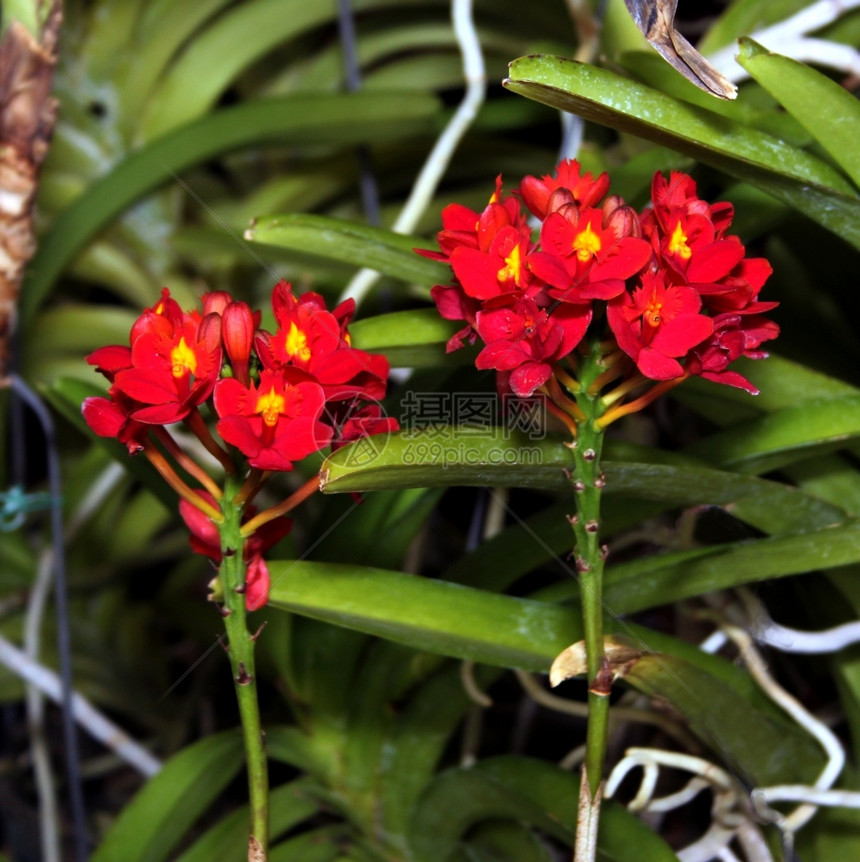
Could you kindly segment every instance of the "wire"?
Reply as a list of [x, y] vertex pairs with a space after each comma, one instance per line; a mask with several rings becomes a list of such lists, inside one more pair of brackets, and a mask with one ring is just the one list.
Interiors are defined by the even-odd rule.
[[[50, 519], [53, 550], [54, 582], [62, 708], [62, 719], [71, 812], [74, 825], [74, 841], [78, 862], [87, 862], [89, 850], [77, 735], [72, 706], [73, 692], [71, 666], [71, 642], [69, 624], [64, 540], [63, 535], [60, 465], [55, 429], [51, 415], [36, 393], [17, 374], [13, 373], [7, 377], [12, 390], [30, 409], [41, 425], [44, 437], [49, 488], [51, 496]], [[13, 452], [13, 463], [24, 463], [23, 452]]]
[[[344, 61], [347, 92], [357, 92], [363, 86], [358, 58], [355, 22], [350, 0], [338, 0], [338, 26]], [[364, 145], [357, 149], [359, 164], [359, 182], [365, 216], [369, 225], [378, 226], [381, 222], [379, 195], [376, 179], [373, 172], [369, 149]]]

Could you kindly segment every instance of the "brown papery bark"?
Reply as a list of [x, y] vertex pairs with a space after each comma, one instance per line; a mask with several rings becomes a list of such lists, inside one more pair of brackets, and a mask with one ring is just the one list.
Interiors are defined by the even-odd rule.
[[47, 153], [56, 114], [57, 103], [50, 95], [61, 17], [61, 6], [58, 0], [53, 5], [43, 28], [40, 42], [20, 22], [12, 21], [0, 43], [0, 379], [7, 373], [11, 350], [10, 341], [15, 326], [17, 302], [25, 267], [36, 247], [33, 225], [33, 218], [39, 171]]

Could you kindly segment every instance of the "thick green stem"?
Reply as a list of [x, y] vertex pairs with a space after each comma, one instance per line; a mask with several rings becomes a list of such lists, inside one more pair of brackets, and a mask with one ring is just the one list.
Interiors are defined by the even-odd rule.
[[261, 862], [266, 859], [268, 843], [268, 783], [267, 760], [259, 710], [254, 651], [256, 636], [248, 630], [244, 599], [246, 571], [242, 550], [244, 541], [239, 530], [243, 507], [232, 502], [239, 489], [238, 482], [229, 479], [221, 503], [224, 522], [219, 525], [223, 559], [219, 572], [223, 594], [225, 622], [229, 654], [240, 714], [247, 764], [251, 818], [248, 859]]
[[585, 418], [577, 420], [577, 439], [574, 448], [574, 470], [571, 477], [576, 503], [576, 514], [572, 521], [576, 544], [574, 554], [580, 584], [589, 688], [588, 699], [589, 709], [583, 789], [593, 802], [586, 823], [580, 818], [577, 833], [577, 843], [594, 846], [602, 787], [609, 721], [609, 700], [611, 676], [604, 650], [603, 609], [603, 576], [605, 552], [600, 543], [600, 501], [604, 480], [600, 465], [604, 432], [598, 423], [603, 407], [598, 393], [589, 393], [590, 384], [605, 371], [599, 346], [595, 345], [581, 362], [579, 379], [580, 387], [576, 395], [577, 404]]

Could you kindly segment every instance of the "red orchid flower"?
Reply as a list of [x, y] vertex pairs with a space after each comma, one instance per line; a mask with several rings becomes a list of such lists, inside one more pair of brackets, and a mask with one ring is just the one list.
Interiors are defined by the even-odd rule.
[[552, 372], [552, 362], [568, 354], [582, 338], [591, 319], [591, 306], [558, 305], [550, 311], [537, 305], [536, 301], [526, 298], [517, 298], [509, 305], [485, 310], [477, 314], [477, 330], [486, 345], [476, 359], [476, 368], [511, 372], [508, 382], [513, 392], [524, 397], [532, 395], [536, 389], [548, 380]]
[[609, 302], [607, 312], [608, 323], [621, 349], [633, 359], [642, 374], [650, 379], [667, 380], [682, 376], [685, 370], [677, 360], [713, 333], [713, 319], [699, 313], [701, 301], [696, 291], [690, 287], [667, 286], [663, 272], [642, 274], [640, 285], [630, 294], [626, 293]]
[[262, 370], [258, 384], [253, 382], [247, 387], [234, 378], [221, 379], [215, 387], [214, 404], [220, 418], [216, 427], [223, 440], [239, 449], [248, 458], [249, 465], [264, 470], [291, 470], [294, 462], [327, 446], [331, 440], [332, 428], [319, 421], [325, 405], [325, 396], [321, 386], [308, 375], [298, 368], [282, 368], [278, 370]]
[[131, 367], [117, 372], [115, 382], [117, 389], [144, 406], [134, 411], [133, 418], [140, 422], [163, 425], [179, 421], [210, 396], [221, 369], [221, 346], [219, 333], [203, 323], [198, 324], [187, 315], [179, 324], [164, 315], [145, 313], [138, 321], [138, 335], [133, 337], [131, 352]]

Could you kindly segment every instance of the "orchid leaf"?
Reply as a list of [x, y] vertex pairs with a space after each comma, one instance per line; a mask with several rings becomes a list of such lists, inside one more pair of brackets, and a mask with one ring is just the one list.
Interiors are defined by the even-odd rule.
[[[251, 0], [233, 8], [213, 21], [189, 43], [149, 101], [142, 121], [143, 139], [150, 140], [202, 114], [214, 105], [218, 97], [243, 69], [276, 46], [300, 33], [333, 18], [335, 10], [332, 0], [319, 0], [313, 3], [291, 3], [288, 13], [284, 7], [284, 0]], [[219, 62], [213, 65], [212, 57], [219, 57]]]
[[294, 726], [277, 725], [267, 727], [266, 732], [267, 752], [270, 759], [284, 763], [313, 775], [321, 780], [326, 774], [327, 762], [319, 740]]
[[418, 256], [413, 249], [432, 247], [424, 240], [398, 234], [387, 230], [326, 217], [302, 214], [260, 217], [245, 233], [245, 238], [253, 242], [294, 249], [377, 270], [387, 275], [428, 286], [451, 281], [450, 269], [446, 264]]
[[[461, 586], [373, 568], [336, 564], [282, 561], [269, 564], [273, 584], [270, 600], [275, 606], [429, 650], [488, 663], [542, 669], [540, 644], [552, 643], [555, 637], [574, 639], [580, 623], [571, 611]], [[614, 614], [626, 614], [709, 592], [773, 578], [842, 566], [860, 561], [860, 524], [855, 521], [843, 525], [815, 530], [798, 535], [737, 542], [667, 554], [608, 567], [604, 601]], [[540, 592], [542, 599], [560, 600], [577, 597], [576, 581], [563, 581]], [[545, 628], [545, 634], [538, 637], [532, 625]], [[542, 659], [557, 655], [547, 646]], [[435, 609], [428, 618], [427, 607]]]
[[860, 155], [857, 144], [860, 133], [860, 104], [853, 94], [815, 69], [791, 59], [768, 51], [751, 39], [740, 39], [739, 63], [812, 135], [850, 177], [860, 187]]
[[720, 465], [745, 472], [761, 472], [799, 460], [807, 455], [837, 447], [860, 436], [860, 396], [853, 396], [814, 401], [776, 411], [760, 418], [734, 426], [711, 436], [688, 448], [688, 454], [701, 455]]
[[[452, 734], [474, 703], [463, 687], [462, 667], [446, 661], [443, 667], [423, 681], [421, 686], [409, 699], [387, 737], [375, 775], [384, 771], [387, 780], [382, 783], [380, 794], [385, 808], [387, 822], [391, 830], [404, 833], [408, 831], [409, 822], [422, 791], [431, 780]], [[499, 669], [482, 666], [474, 669], [476, 683], [483, 691], [500, 675]], [[416, 663], [413, 656], [410, 663]]]
[[[824, 762], [823, 754], [812, 738], [795, 727], [790, 730], [781, 722], [772, 721], [750, 705], [749, 701], [720, 681], [705, 674], [695, 674], [695, 682], [690, 686], [690, 668], [684, 660], [671, 655], [644, 655], [634, 662], [624, 679], [644, 693], [666, 699], [687, 718], [700, 736], [715, 751], [720, 752], [731, 769], [752, 785], [814, 781]], [[740, 734], [745, 738], [741, 753], [738, 749], [737, 738]], [[718, 721], [711, 714], [717, 703], [720, 712]], [[796, 759], [802, 750], [801, 760]]]
[[[326, 493], [368, 491], [419, 486], [464, 485], [491, 487], [513, 486], [563, 492], [570, 486], [562, 471], [572, 463], [570, 453], [559, 438], [531, 440], [502, 428], [477, 434], [444, 425], [428, 429], [402, 432], [374, 442], [371, 450], [361, 441], [357, 447], [345, 447], [326, 459], [321, 470], [321, 488]], [[640, 455], [651, 455], [657, 463], [633, 463], [613, 460], [628, 453], [610, 443], [605, 453], [606, 493], [680, 505], [712, 504], [730, 506], [739, 517], [774, 535], [838, 523], [846, 517], [844, 511], [787, 485], [707, 468], [693, 461], [672, 463], [672, 456], [655, 451], [633, 450]], [[816, 441], [817, 425], [810, 432], [801, 421], [788, 419], [776, 425], [789, 427], [780, 438], [773, 432], [774, 445], [784, 438], [786, 447], [805, 446], [810, 433]], [[736, 439], [738, 448], [747, 444], [747, 437], [729, 430], [722, 448], [733, 457], [732, 441]], [[833, 401], [832, 414], [838, 414], [843, 401]], [[712, 455], [708, 442], [702, 442], [702, 451]], [[782, 414], [755, 421], [760, 425]], [[823, 428], [832, 416], [828, 411]], [[768, 453], [764, 441], [760, 448]]]
[[498, 486], [506, 485], [535, 488], [564, 488], [562, 470], [573, 460], [557, 438], [529, 440], [524, 434], [510, 432], [505, 429], [468, 429], [464, 432], [455, 427], [439, 425], [392, 434], [386, 438], [367, 438], [356, 446], [343, 447], [325, 460], [320, 473], [321, 489], [327, 493], [379, 490], [385, 488], [424, 487], [457, 485]]
[[744, 391], [729, 386], [716, 386], [701, 378], [692, 378], [673, 391], [673, 396], [719, 427], [724, 427], [755, 419], [767, 414], [808, 403], [860, 395], [860, 390], [843, 381], [782, 357], [772, 355], [765, 361], [739, 360], [734, 367], [752, 382], [761, 393], [753, 398]]
[[[269, 601], [272, 606], [394, 640], [417, 648], [496, 665], [544, 669], [582, 625], [574, 611], [387, 570], [338, 564], [275, 560], [268, 563], [272, 584]], [[546, 643], [556, 644], [547, 650]]]
[[[461, 328], [458, 322], [443, 319], [435, 309], [415, 309], [389, 313], [359, 320], [350, 324], [351, 343], [354, 347], [371, 352], [384, 353], [392, 367], [437, 367], [442, 364], [467, 364], [473, 359], [474, 351], [460, 350], [449, 354], [445, 352], [445, 343]], [[392, 273], [386, 269], [387, 275]]]
[[345, 859], [341, 854], [343, 846], [348, 845], [351, 833], [349, 829], [340, 825], [323, 826], [290, 838], [273, 846], [267, 856], [267, 862], [332, 862]]
[[[742, 541], [668, 553], [609, 566], [606, 570], [604, 596], [606, 605], [618, 614], [625, 614], [724, 589], [776, 578], [836, 568], [860, 562], [860, 522], [855, 519], [836, 526], [814, 529], [799, 534]], [[573, 583], [560, 582], [539, 592], [541, 599], [557, 601], [575, 597], [579, 590]]]
[[740, 37], [750, 34], [755, 30], [767, 27], [787, 18], [809, 5], [808, 0], [770, 0], [766, 3], [756, 0], [733, 0], [728, 7], [709, 27], [699, 44], [699, 48], [703, 53], [708, 54], [735, 41]]
[[606, 70], [559, 57], [536, 55], [520, 58], [512, 63], [505, 86], [514, 92], [593, 121], [674, 149], [746, 181], [793, 207], [860, 248], [860, 198], [839, 172], [822, 160], [776, 138], [705, 109], [671, 97]]
[[[743, 98], [734, 101], [720, 100], [693, 85], [675, 73], [658, 57], [651, 53], [638, 51], [623, 54], [618, 60], [638, 80], [652, 88], [683, 101], [694, 104], [746, 126], [760, 130], [797, 146], [804, 146], [810, 143], [811, 137], [794, 118], [778, 111], [763, 108]], [[737, 207], [735, 215], [739, 214], [740, 207]], [[731, 201], [735, 202], [735, 196], [730, 196]]]
[[[126, 77], [120, 80], [119, 87], [122, 94], [121, 104], [131, 106], [141, 105], [152, 90], [153, 86], [166, 71], [172, 59], [184, 43], [210, 19], [228, 4], [228, 0], [156, 0], [145, 4], [137, 24], [138, 43], [134, 61]], [[140, 117], [134, 117], [135, 124], [139, 121]]]
[[54, 219], [49, 230], [42, 238], [21, 295], [21, 321], [28, 322], [45, 299], [50, 288], [72, 259], [98, 232], [139, 199], [191, 167], [220, 155], [248, 146], [283, 146], [291, 144], [337, 144], [349, 146], [433, 126], [438, 103], [434, 98], [419, 94], [351, 93], [301, 95], [247, 102], [220, 110], [170, 132], [122, 161]]
[[[238, 772], [242, 761], [242, 740], [238, 732], [228, 732], [206, 737], [183, 750], [172, 758], [157, 775], [149, 781], [130, 804], [125, 807], [92, 857], [92, 862], [112, 862], [121, 858], [125, 862], [159, 862], [172, 858], [178, 842], [200, 814], [207, 808]], [[247, 835], [243, 843], [247, 847]]]
[[527, 825], [511, 820], [491, 820], [475, 825], [469, 832], [468, 848], [460, 847], [459, 854], [451, 858], [452, 862], [554, 862], [548, 846], [534, 830], [529, 829]]
[[[544, 671], [563, 648], [581, 638], [581, 623], [577, 608], [506, 596], [396, 572], [334, 564], [276, 561], [268, 564], [273, 578], [270, 605], [450, 656], [479, 662]], [[708, 655], [688, 645], [629, 624], [621, 624], [622, 631], [653, 658], [654, 651], [679, 650], [678, 660], [669, 665], [653, 659], [639, 677], [628, 678], [645, 689], [671, 692], [670, 679], [677, 690], [677, 700], [694, 731], [709, 742], [717, 739], [739, 759], [751, 763], [753, 771], [762, 770], [756, 779], [763, 782], [778, 777], [770, 772], [771, 759], [746, 755], [748, 722], [756, 722], [757, 709], [743, 697], [738, 699], [739, 686], [731, 681], [733, 672], [742, 673], [718, 657]], [[763, 726], [763, 733], [773, 733], [769, 747], [793, 750], [794, 754], [777, 755], [781, 771], [787, 762], [804, 769], [816, 745], [799, 731], [792, 733], [776, 718], [774, 724]], [[728, 684], [711, 685], [713, 699], [706, 702], [686, 695], [702, 690], [704, 674], [710, 674]], [[624, 594], [608, 604], [620, 613], [626, 613]], [[736, 723], [728, 720], [729, 710], [739, 710], [739, 701], [746, 705]], [[860, 532], [855, 528], [850, 540], [856, 557]], [[692, 701], [700, 703], [698, 709], [690, 711]], [[820, 560], [821, 547], [816, 548]]]

